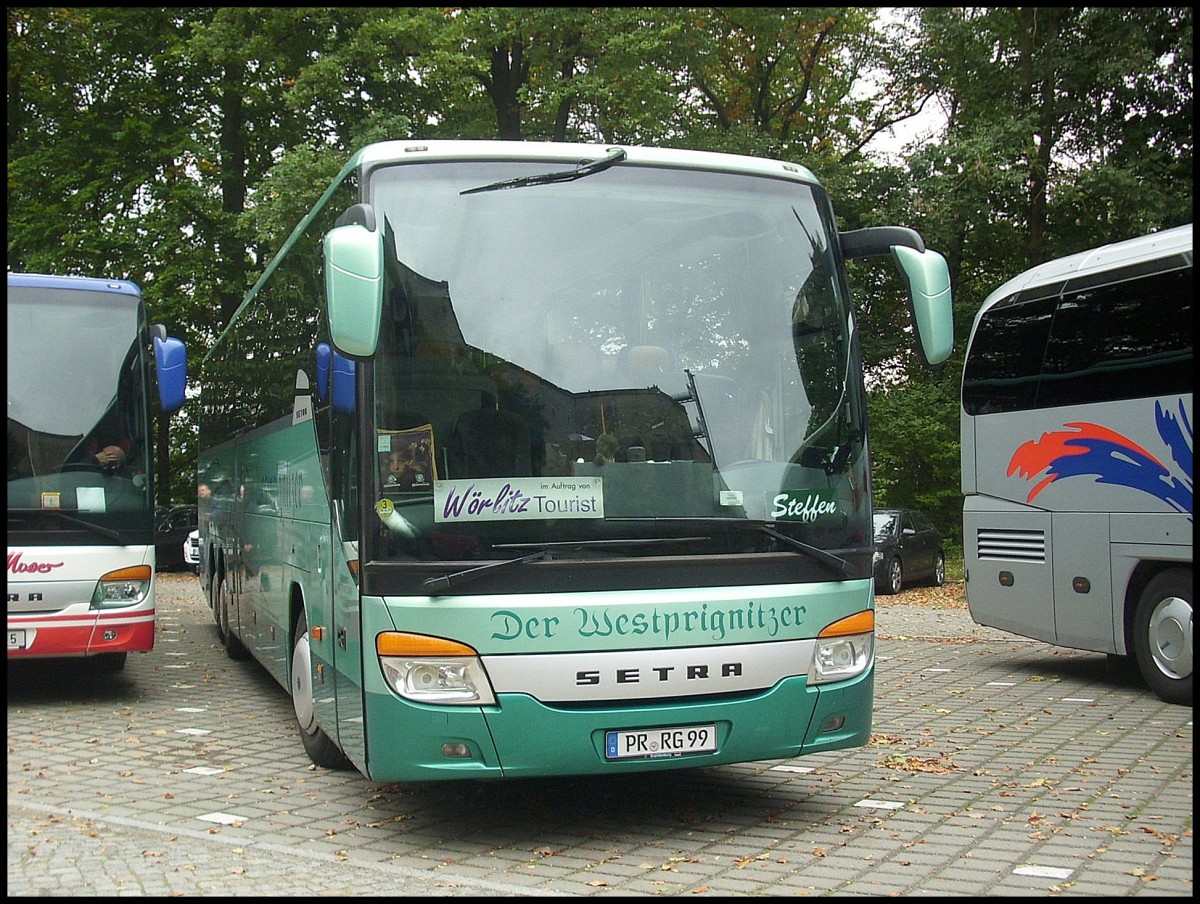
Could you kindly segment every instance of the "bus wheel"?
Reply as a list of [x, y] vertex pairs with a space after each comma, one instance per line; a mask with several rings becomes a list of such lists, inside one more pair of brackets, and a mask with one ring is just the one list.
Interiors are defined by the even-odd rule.
[[1193, 597], [1191, 572], [1183, 569], [1172, 569], [1161, 573], [1151, 580], [1141, 595], [1134, 614], [1132, 630], [1132, 645], [1142, 677], [1158, 697], [1168, 703], [1192, 706], [1193, 639], [1192, 635]]
[[233, 660], [239, 660], [245, 657], [245, 648], [230, 627], [230, 612], [232, 601], [227, 577], [223, 577], [219, 580], [216, 598], [216, 606], [218, 622], [218, 632], [223, 642], [227, 656]]
[[312, 682], [311, 656], [306, 615], [302, 610], [294, 632], [291, 665], [291, 690], [294, 710], [301, 740], [308, 756], [315, 765], [327, 768], [345, 768], [348, 764], [346, 758], [316, 721]]

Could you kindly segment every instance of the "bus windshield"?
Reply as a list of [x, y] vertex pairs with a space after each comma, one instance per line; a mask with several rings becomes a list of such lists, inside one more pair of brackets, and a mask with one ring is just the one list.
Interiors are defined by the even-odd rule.
[[[10, 285], [8, 292], [8, 498], [10, 525], [46, 517], [47, 512], [71, 514], [74, 524], [99, 525], [114, 529], [141, 527], [153, 504], [150, 494], [146, 386], [148, 378], [139, 300], [136, 295]], [[97, 542], [93, 531], [87, 542]]]
[[376, 485], [369, 490], [386, 531], [364, 531], [369, 560], [513, 558], [544, 548], [565, 556], [705, 555], [795, 549], [795, 541], [824, 550], [870, 547], [869, 504], [863, 493], [865, 466], [861, 370], [827, 196], [819, 186], [793, 181], [623, 164], [546, 185], [546, 162], [473, 161], [380, 167], [371, 173], [367, 195], [385, 234], [384, 312], [378, 352], [368, 366]]

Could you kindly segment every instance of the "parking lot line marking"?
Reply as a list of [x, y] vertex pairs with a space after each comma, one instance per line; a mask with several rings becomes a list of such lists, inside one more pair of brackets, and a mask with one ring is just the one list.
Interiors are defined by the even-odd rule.
[[904, 806], [904, 802], [867, 799], [858, 802], [853, 806], [867, 808], [893, 810]]
[[1036, 866], [1019, 866], [1012, 871], [1014, 875], [1030, 876], [1035, 877], [1065, 880], [1073, 874], [1073, 870], [1060, 868]]
[[246, 817], [218, 812], [215, 812], [195, 817], [200, 820], [225, 825], [233, 825], [247, 821]]

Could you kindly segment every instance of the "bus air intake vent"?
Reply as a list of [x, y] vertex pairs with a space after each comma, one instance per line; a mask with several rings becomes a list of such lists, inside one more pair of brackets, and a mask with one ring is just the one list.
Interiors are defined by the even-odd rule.
[[1014, 560], [1045, 563], [1045, 536], [1043, 530], [1006, 530], [981, 528], [977, 533], [977, 546], [978, 558], [982, 560]]

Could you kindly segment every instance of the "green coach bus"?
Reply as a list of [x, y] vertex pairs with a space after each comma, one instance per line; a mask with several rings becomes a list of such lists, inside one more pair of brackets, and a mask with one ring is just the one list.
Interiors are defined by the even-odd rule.
[[302, 743], [318, 766], [352, 765], [374, 781], [401, 781], [624, 773], [785, 758], [864, 745], [871, 731], [874, 667], [871, 487], [863, 373], [845, 260], [890, 254], [907, 284], [919, 355], [930, 366], [946, 360], [953, 341], [947, 263], [910, 229], [886, 226], [839, 232], [827, 193], [808, 170], [789, 162], [671, 149], [499, 141], [394, 141], [356, 152], [267, 267], [202, 362], [200, 477], [201, 581], [229, 656], [253, 656], [291, 693]]

